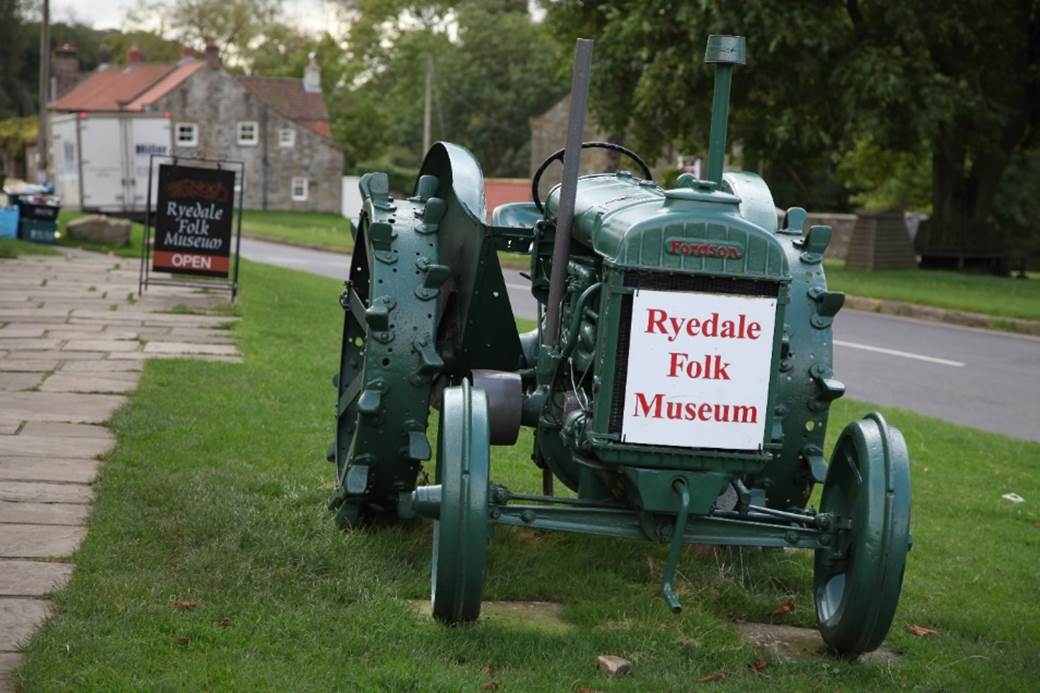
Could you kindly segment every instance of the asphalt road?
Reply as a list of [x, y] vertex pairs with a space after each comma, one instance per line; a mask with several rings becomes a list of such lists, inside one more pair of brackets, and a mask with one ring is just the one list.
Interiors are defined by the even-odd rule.
[[[1040, 442], [1040, 339], [849, 310], [840, 312], [834, 322], [835, 376], [847, 385], [847, 395], [855, 399], [906, 408], [950, 422]], [[251, 260], [340, 279], [347, 277], [348, 255], [298, 248], [242, 238], [242, 256]], [[521, 317], [535, 319], [536, 303], [528, 292], [526, 280], [515, 271], [506, 270], [506, 282], [514, 312]]]

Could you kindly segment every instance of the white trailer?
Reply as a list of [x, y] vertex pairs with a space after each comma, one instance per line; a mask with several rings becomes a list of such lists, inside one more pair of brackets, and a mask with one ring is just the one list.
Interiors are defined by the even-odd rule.
[[[162, 113], [82, 113], [75, 114], [56, 114], [51, 116], [51, 152], [56, 193], [61, 197], [63, 208], [123, 214], [143, 214], [146, 210], [150, 156], [154, 154], [169, 155], [172, 151], [172, 129], [170, 119]], [[153, 180], [152, 200], [154, 205], [155, 193]]]

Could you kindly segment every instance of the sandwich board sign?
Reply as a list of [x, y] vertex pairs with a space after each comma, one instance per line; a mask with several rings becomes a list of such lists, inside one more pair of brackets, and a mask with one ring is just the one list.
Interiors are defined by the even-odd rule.
[[[245, 172], [244, 162], [236, 161], [178, 157], [154, 153], [150, 155], [145, 225], [139, 276], [139, 292], [144, 292], [150, 284], [229, 290], [233, 302], [237, 294], [241, 220]], [[175, 276], [153, 276], [154, 271]]]
[[159, 165], [157, 203], [155, 213], [155, 240], [153, 258], [153, 271], [224, 278], [229, 277], [232, 230], [232, 220], [235, 174], [234, 170], [193, 167], [169, 164]]

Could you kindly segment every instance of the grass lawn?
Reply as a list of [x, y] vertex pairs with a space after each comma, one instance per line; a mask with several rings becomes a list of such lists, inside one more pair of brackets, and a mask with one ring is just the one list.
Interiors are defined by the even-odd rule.
[[320, 249], [334, 251], [349, 251], [354, 247], [350, 231], [351, 222], [339, 214], [245, 210], [242, 220], [242, 233], [246, 235], [273, 241], [278, 241]]
[[825, 264], [829, 288], [857, 296], [906, 302], [979, 313], [1001, 317], [1040, 320], [1040, 282], [1035, 275], [1028, 279], [1003, 278], [984, 275], [974, 275], [945, 271], [903, 270], [867, 272], [857, 272], [844, 270], [844, 260], [827, 260]]
[[[342, 533], [323, 506], [332, 486], [332, 468], [323, 455], [332, 434], [333, 388], [342, 318], [336, 281], [246, 262], [238, 335], [246, 363], [238, 365], [174, 360], [147, 362], [139, 390], [113, 420], [119, 443], [101, 469], [89, 531], [69, 587], [53, 596], [57, 614], [31, 641], [18, 681], [26, 690], [481, 690], [494, 681], [500, 690], [688, 690], [699, 677], [726, 671], [719, 689], [832, 690], [919, 688], [934, 690], [1029, 690], [1040, 677], [1040, 511], [1040, 445], [965, 429], [903, 411], [884, 410], [907, 436], [913, 462], [915, 547], [910, 555], [902, 601], [887, 644], [901, 656], [897, 663], [852, 664], [830, 659], [786, 665], [773, 659], [759, 675], [748, 669], [761, 655], [737, 635], [732, 620], [766, 621], [772, 609], [792, 599], [796, 607], [775, 622], [814, 626], [809, 552], [720, 551], [712, 558], [685, 551], [677, 584], [686, 611], [673, 617], [658, 594], [667, 546], [498, 527], [490, 547], [486, 599], [558, 601], [569, 629], [538, 629], [505, 620], [449, 629], [417, 616], [407, 601], [428, 599], [431, 540], [429, 523]], [[530, 437], [525, 434], [515, 448], [496, 448], [491, 476], [519, 490], [537, 491], [541, 476], [529, 459]], [[594, 669], [597, 655], [617, 652], [635, 663], [633, 676], [610, 681]], [[832, 413], [831, 441], [843, 422], [867, 412], [869, 405], [839, 400]], [[938, 630], [939, 635], [919, 639], [909, 632], [911, 623]], [[1012, 490], [1027, 500], [1018, 506], [999, 497]], [[195, 607], [173, 608], [178, 599]]]
[[21, 255], [53, 255], [60, 254], [56, 250], [45, 244], [36, 243], [9, 238], [0, 238], [0, 258], [7, 259], [15, 258]]

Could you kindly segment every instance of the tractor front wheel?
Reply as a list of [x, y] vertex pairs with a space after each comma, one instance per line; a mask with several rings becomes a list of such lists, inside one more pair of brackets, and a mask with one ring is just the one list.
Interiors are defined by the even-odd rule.
[[814, 590], [819, 630], [826, 644], [840, 656], [853, 657], [874, 650], [883, 642], [891, 625], [901, 590], [906, 557], [910, 544], [910, 486], [909, 457], [903, 436], [897, 429], [889, 427], [880, 414], [872, 413], [862, 420], [850, 423], [839, 437], [828, 470], [821, 501], [821, 512], [832, 514], [839, 531], [837, 545], [818, 549], [815, 556]]
[[457, 624], [475, 621], [480, 612], [485, 574], [486, 550], [489, 522], [489, 451], [490, 439], [487, 401], [483, 391], [475, 389], [465, 379], [461, 385], [444, 389], [438, 446], [437, 482], [442, 487], [439, 517], [433, 528], [432, 583], [432, 609], [434, 618], [445, 624]]

